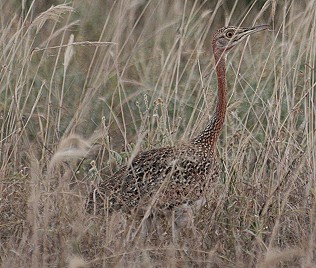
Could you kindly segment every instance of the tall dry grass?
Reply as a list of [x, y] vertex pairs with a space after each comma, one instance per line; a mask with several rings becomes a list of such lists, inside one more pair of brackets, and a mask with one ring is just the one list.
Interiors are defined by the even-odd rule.
[[[316, 186], [315, 113], [316, 1], [236, 1], [232, 4], [228, 1], [147, 1], [117, 0], [113, 1], [71, 1], [67, 4], [55, 2], [56, 6], [36, 1], [9, 1], [1, 3], [0, 106], [0, 245], [1, 267], [274, 267], [314, 267], [316, 263]], [[204, 126], [212, 111], [216, 93], [214, 66], [210, 44], [211, 32], [224, 25], [249, 25], [269, 22], [274, 31], [257, 34], [229, 54], [227, 70], [229, 91], [229, 104], [225, 127], [218, 143], [218, 154], [222, 169], [221, 175], [212, 192], [208, 206], [194, 217], [194, 225], [183, 229], [178, 244], [171, 243], [172, 228], [165, 219], [153, 218], [155, 226], [142, 241], [128, 239], [139, 223], [133, 218], [118, 214], [102, 218], [84, 213], [84, 201], [92, 185], [114, 172], [136, 151], [176, 144], [197, 134]]]

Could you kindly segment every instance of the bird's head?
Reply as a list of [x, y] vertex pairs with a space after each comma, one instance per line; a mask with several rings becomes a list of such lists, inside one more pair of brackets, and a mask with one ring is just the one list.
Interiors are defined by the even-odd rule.
[[269, 25], [258, 25], [260, 26], [248, 27], [236, 27], [232, 26], [224, 27], [216, 31], [213, 37], [212, 45], [213, 45], [214, 52], [219, 51], [221, 55], [223, 52], [227, 52], [234, 47], [251, 34], [264, 30], [269, 29]]

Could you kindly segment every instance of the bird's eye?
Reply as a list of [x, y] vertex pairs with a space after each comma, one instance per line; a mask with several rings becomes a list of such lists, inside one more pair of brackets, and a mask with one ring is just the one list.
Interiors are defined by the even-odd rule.
[[234, 31], [232, 30], [230, 30], [226, 32], [226, 37], [228, 38], [232, 38], [234, 34]]

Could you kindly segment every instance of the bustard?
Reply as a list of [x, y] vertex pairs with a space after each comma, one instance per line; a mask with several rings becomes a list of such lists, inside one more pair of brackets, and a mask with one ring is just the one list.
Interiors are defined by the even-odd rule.
[[152, 200], [154, 197], [155, 206], [162, 208], [175, 208], [184, 204], [191, 205], [197, 203], [203, 203], [204, 197], [207, 196], [207, 191], [209, 183], [217, 177], [218, 171], [217, 165], [215, 160], [216, 156], [215, 147], [224, 122], [226, 112], [227, 100], [226, 78], [225, 74], [226, 70], [225, 62], [227, 53], [234, 47], [251, 34], [268, 29], [268, 25], [262, 25], [251, 27], [234, 27], [232, 26], [224, 27], [216, 31], [212, 40], [212, 46], [215, 60], [218, 88], [217, 104], [213, 115], [204, 130], [195, 138], [186, 143], [171, 147], [167, 147], [155, 149], [138, 153], [128, 166], [124, 166], [111, 177], [102, 181], [98, 187], [91, 192], [88, 200], [87, 207], [90, 212], [103, 213], [106, 211], [121, 210], [129, 213], [135, 209], [153, 204]]

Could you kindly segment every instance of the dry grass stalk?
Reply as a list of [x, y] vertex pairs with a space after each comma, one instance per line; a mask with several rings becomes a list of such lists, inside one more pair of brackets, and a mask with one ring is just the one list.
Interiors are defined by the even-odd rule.
[[[77, 1], [54, 7], [35, 1], [19, 9], [10, 0], [1, 5], [0, 62], [0, 267], [7, 267], [171, 267], [312, 267], [316, 265], [316, 201], [315, 78], [316, 38], [315, 21], [316, 1], [268, 2], [262, 5], [257, 1], [235, 1], [233, 7], [223, 1], [131, 1], [108, 1], [99, 6], [96, 1], [88, 5]], [[177, 246], [172, 243], [172, 226], [166, 217], [154, 216], [145, 240], [130, 239], [143, 219], [118, 213], [112, 216], [96, 217], [85, 212], [84, 203], [91, 184], [114, 172], [121, 164], [127, 163], [136, 151], [175, 144], [196, 134], [203, 126], [213, 106], [215, 81], [209, 41], [212, 32], [225, 24], [236, 24], [241, 21], [247, 26], [256, 21], [266, 23], [272, 21], [273, 31], [249, 41], [231, 53], [228, 68], [230, 95], [226, 124], [218, 146], [218, 152], [223, 161], [220, 181], [209, 194], [207, 206], [194, 217], [193, 226], [188, 226], [181, 232]]]

